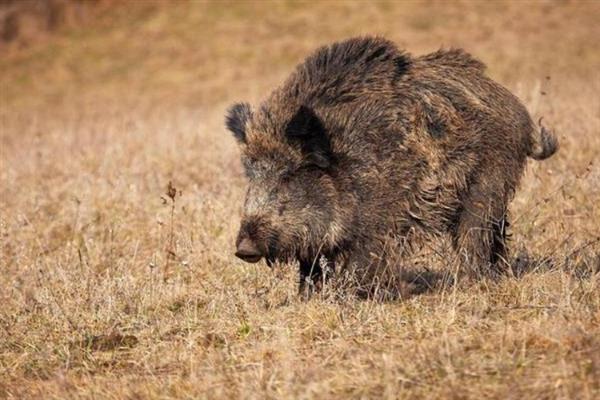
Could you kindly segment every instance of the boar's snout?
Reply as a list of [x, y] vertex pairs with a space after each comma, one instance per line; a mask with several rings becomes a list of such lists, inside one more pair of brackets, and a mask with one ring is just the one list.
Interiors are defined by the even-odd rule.
[[237, 246], [236, 256], [246, 262], [251, 263], [256, 263], [261, 259], [263, 255], [259, 249], [255, 242], [248, 238], [243, 238]]

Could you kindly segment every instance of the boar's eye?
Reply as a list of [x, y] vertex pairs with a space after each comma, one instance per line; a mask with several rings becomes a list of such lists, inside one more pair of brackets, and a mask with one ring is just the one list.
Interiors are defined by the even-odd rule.
[[282, 173], [280, 179], [282, 183], [289, 183], [292, 178], [293, 174], [293, 172], [291, 171], [286, 171]]

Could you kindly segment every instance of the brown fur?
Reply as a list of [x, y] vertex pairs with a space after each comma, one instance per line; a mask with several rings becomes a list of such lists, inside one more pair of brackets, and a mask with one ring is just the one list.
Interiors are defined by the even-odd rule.
[[486, 271], [496, 270], [507, 257], [506, 237], [507, 207], [517, 187], [528, 156], [539, 159], [550, 157], [557, 148], [556, 140], [547, 130], [536, 127], [521, 102], [507, 90], [484, 75], [484, 64], [461, 50], [443, 50], [416, 58], [410, 56], [385, 39], [368, 37], [352, 39], [319, 49], [297, 68], [295, 72], [254, 111], [246, 104], [237, 104], [230, 109], [226, 122], [241, 146], [243, 162], [250, 182], [238, 242], [246, 238], [268, 262], [299, 260], [302, 279], [321, 276], [320, 259], [369, 272], [378, 258], [384, 257], [389, 239], [405, 244], [414, 230], [432, 237], [449, 232], [456, 252], [464, 257], [465, 264]]

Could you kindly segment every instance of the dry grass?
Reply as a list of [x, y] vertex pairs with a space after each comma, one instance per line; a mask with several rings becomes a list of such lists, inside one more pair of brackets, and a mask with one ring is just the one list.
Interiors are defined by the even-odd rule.
[[[484, 3], [416, 2], [393, 3], [196, 3], [171, 4], [137, 3], [106, 10], [85, 27], [65, 29], [29, 47], [0, 55], [1, 118], [0, 217], [0, 398], [442, 398], [598, 398], [600, 394], [600, 126], [599, 2]], [[490, 74], [519, 95], [531, 110], [559, 132], [562, 150], [543, 164], [531, 162], [513, 205], [513, 249], [551, 262], [533, 262], [524, 274], [496, 282], [465, 283], [395, 302], [362, 301], [343, 296], [326, 296], [303, 303], [295, 294], [293, 267], [269, 271], [264, 265], [248, 266], [232, 256], [244, 185], [235, 144], [222, 126], [223, 109], [231, 100], [260, 98], [317, 44], [362, 33], [382, 33], [417, 54], [450, 45], [464, 47], [488, 62]], [[164, 194], [170, 181], [178, 191]]]

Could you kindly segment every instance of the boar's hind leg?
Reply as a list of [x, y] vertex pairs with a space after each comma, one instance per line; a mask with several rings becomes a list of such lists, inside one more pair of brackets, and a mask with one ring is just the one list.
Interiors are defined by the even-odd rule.
[[[463, 206], [459, 214], [455, 225], [452, 230], [454, 247], [471, 272], [476, 274], [495, 275], [501, 273], [507, 257], [506, 230], [508, 223], [506, 219], [506, 207], [503, 201], [501, 192], [496, 192], [472, 187], [469, 197], [463, 202]], [[498, 198], [490, 199], [490, 193]]]

